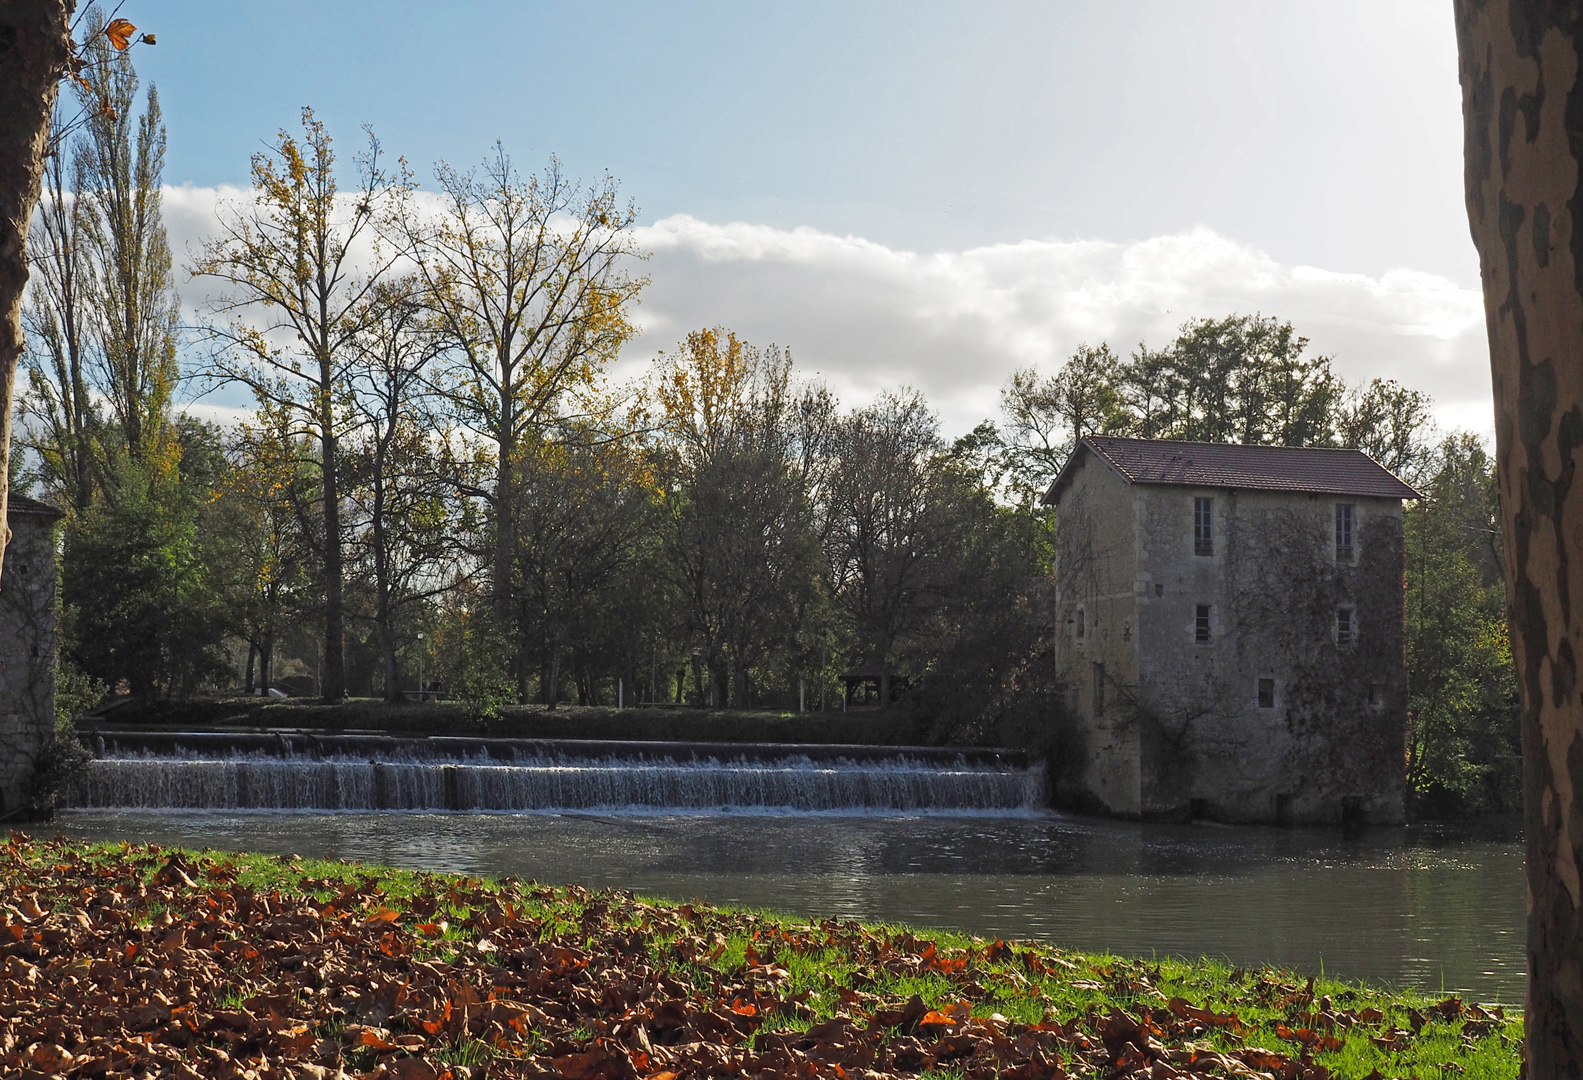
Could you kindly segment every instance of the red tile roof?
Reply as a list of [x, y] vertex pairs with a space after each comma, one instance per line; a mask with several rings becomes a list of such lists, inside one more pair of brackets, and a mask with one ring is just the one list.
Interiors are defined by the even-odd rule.
[[1053, 505], [1088, 453], [1098, 457], [1130, 483], [1409, 499], [1420, 498], [1419, 493], [1360, 450], [1322, 447], [1297, 447], [1204, 443], [1097, 436], [1089, 436], [1080, 443], [1044, 496], [1045, 505]]

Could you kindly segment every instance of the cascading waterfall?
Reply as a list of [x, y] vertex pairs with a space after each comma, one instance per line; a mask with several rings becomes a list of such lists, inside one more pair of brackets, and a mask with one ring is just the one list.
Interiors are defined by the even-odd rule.
[[370, 810], [509, 812], [560, 810], [672, 809], [680, 810], [1028, 812], [1044, 805], [1044, 769], [1015, 753], [908, 748], [566, 743], [518, 740], [408, 739], [357, 737], [162, 735], [141, 739], [121, 734], [104, 743], [70, 802], [78, 808], [169, 809]]

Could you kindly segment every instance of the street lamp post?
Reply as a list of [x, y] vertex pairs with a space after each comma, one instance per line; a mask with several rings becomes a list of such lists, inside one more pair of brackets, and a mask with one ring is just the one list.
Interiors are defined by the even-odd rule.
[[416, 633], [419, 651], [418, 661], [419, 665], [418, 698], [420, 702], [424, 700], [424, 692], [425, 688], [424, 677], [424, 651], [423, 646], [424, 636], [422, 632]]

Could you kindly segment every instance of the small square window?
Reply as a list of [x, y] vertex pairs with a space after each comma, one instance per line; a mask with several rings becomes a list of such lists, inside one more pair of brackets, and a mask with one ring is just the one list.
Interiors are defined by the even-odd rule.
[[1271, 678], [1260, 678], [1257, 685], [1258, 695], [1258, 707], [1265, 709], [1275, 708], [1275, 680]]
[[1213, 498], [1199, 497], [1194, 499], [1194, 555], [1209, 556], [1214, 554], [1213, 537]]
[[1354, 644], [1356, 635], [1355, 622], [1355, 614], [1353, 608], [1338, 608], [1336, 614], [1336, 644], [1341, 647], [1349, 647]]
[[1354, 504], [1341, 503], [1335, 505], [1335, 549], [1337, 562], [1350, 562], [1354, 555]]
[[1208, 642], [1211, 638], [1211, 605], [1197, 605], [1195, 621], [1195, 642]]

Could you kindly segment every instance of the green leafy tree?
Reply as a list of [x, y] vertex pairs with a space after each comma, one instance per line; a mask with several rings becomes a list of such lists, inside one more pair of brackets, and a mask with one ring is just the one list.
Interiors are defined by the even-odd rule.
[[937, 419], [917, 392], [882, 393], [872, 405], [848, 415], [839, 425], [831, 450], [836, 463], [827, 487], [828, 518], [833, 522], [826, 540], [826, 557], [833, 569], [833, 593], [854, 641], [855, 660], [879, 668], [881, 708], [890, 702], [892, 666], [901, 647], [922, 628], [931, 609], [939, 603], [942, 565], [957, 558], [956, 537], [939, 535], [941, 503], [933, 463], [942, 448]]
[[1325, 357], [1306, 356], [1307, 339], [1296, 334], [1290, 323], [1263, 316], [1230, 315], [1220, 319], [1195, 319], [1185, 323], [1165, 356], [1157, 359], [1142, 352], [1133, 362], [1147, 364], [1152, 370], [1138, 373], [1129, 380], [1135, 387], [1143, 379], [1153, 377], [1163, 389], [1162, 425], [1154, 436], [1205, 442], [1232, 442], [1294, 446], [1323, 445], [1330, 441], [1334, 410], [1340, 386]]
[[1451, 436], [1425, 456], [1433, 469], [1424, 498], [1407, 514], [1407, 648], [1410, 734], [1409, 787], [1420, 812], [1440, 815], [1508, 811], [1521, 804], [1521, 750], [1516, 699], [1517, 688], [1505, 618], [1505, 592], [1500, 570], [1498, 516], [1493, 461], [1472, 435]]
[[[899, 652], [908, 666], [922, 675], [911, 697], [919, 718], [935, 741], [986, 739], [999, 732], [1014, 732], [1025, 745], [1031, 731], [1045, 725], [1049, 709], [1038, 693], [1046, 688], [1053, 665], [1037, 662], [1044, 647], [1034, 612], [1035, 601], [1048, 585], [1048, 525], [1039, 516], [998, 504], [973, 460], [959, 456], [954, 449], [931, 459], [922, 532], [932, 565], [927, 570], [928, 584]], [[1029, 716], [1042, 718], [1030, 725]]]
[[656, 369], [654, 395], [661, 409], [670, 477], [667, 549], [675, 591], [686, 613], [686, 629], [700, 651], [695, 678], [702, 703], [750, 705], [752, 671], [773, 655], [789, 656], [798, 649], [799, 623], [823, 577], [813, 511], [797, 445], [790, 357], [779, 349], [759, 350], [721, 327], [692, 332], [673, 354], [661, 356]]
[[1043, 491], [1059, 471], [1077, 442], [1086, 435], [1116, 432], [1130, 425], [1117, 381], [1123, 369], [1120, 361], [1105, 342], [1098, 346], [1080, 345], [1056, 373], [1041, 377], [1035, 369], [1016, 370], [1002, 393], [1002, 409], [1008, 424], [1007, 461], [1014, 491], [1026, 500]]
[[487, 598], [480, 595], [475, 583], [469, 582], [446, 594], [441, 603], [433, 643], [437, 675], [446, 692], [469, 707], [484, 720], [495, 719], [501, 708], [515, 701], [516, 685], [511, 673], [511, 642], [495, 625]]
[[62, 556], [62, 602], [72, 613], [71, 657], [86, 674], [111, 685], [124, 681], [135, 695], [149, 699], [187, 691], [228, 671], [217, 631], [214, 596], [205, 584], [194, 501], [180, 490], [179, 479], [151, 477], [129, 457], [115, 462], [114, 495], [93, 505], [66, 538]]
[[552, 439], [534, 439], [525, 446], [520, 473], [517, 573], [518, 622], [538, 656], [542, 697], [554, 709], [561, 695], [562, 666], [569, 652], [579, 666], [580, 697], [588, 698], [592, 665], [599, 662], [590, 646], [604, 636], [600, 627], [615, 599], [609, 590], [627, 579], [628, 568], [648, 552], [644, 540], [662, 528], [662, 504], [652, 452], [619, 425], [564, 424]]
[[206, 563], [211, 586], [227, 611], [227, 626], [246, 643], [247, 655], [243, 684], [249, 692], [266, 692], [275, 684], [279, 647], [302, 621], [312, 619], [319, 594], [314, 572], [319, 543], [312, 530], [317, 523], [314, 506], [318, 499], [317, 470], [310, 438], [296, 433], [292, 418], [281, 411], [264, 407], [240, 427], [227, 453], [231, 463], [205, 516]]
[[1405, 387], [1395, 381], [1375, 378], [1362, 388], [1350, 391], [1338, 413], [1336, 427], [1340, 445], [1361, 449], [1382, 465], [1412, 483], [1434, 458], [1434, 448], [1425, 437], [1432, 425], [1430, 395]]

